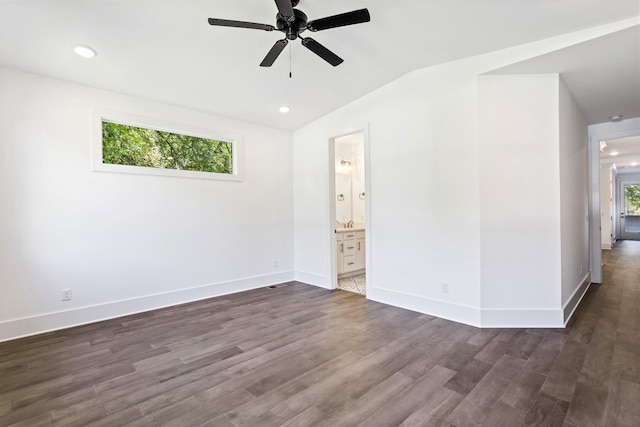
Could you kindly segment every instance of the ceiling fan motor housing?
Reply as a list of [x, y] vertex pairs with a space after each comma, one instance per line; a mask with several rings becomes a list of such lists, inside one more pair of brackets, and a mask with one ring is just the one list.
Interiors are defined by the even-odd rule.
[[294, 13], [294, 20], [290, 21], [286, 21], [279, 13], [276, 16], [276, 25], [277, 29], [285, 33], [287, 38], [290, 40], [294, 40], [298, 37], [300, 33], [306, 30], [307, 21], [308, 19], [306, 14], [301, 11], [297, 9], [293, 9]]
[[270, 67], [278, 57], [290, 41], [300, 38], [304, 46], [334, 67], [342, 63], [343, 59], [312, 38], [308, 37], [304, 38], [300, 37], [301, 33], [307, 30], [314, 32], [362, 23], [370, 21], [370, 14], [366, 8], [313, 20], [309, 22], [306, 14], [294, 8], [298, 5], [299, 0], [275, 0], [278, 11], [276, 15], [276, 26], [267, 24], [216, 18], [208, 18], [208, 23], [214, 26], [244, 28], [267, 31], [269, 32], [277, 30], [285, 34], [285, 38], [276, 41], [260, 64], [261, 67]]

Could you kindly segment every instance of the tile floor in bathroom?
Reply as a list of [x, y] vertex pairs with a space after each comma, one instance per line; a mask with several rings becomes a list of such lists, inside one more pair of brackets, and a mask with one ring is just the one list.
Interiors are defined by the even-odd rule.
[[339, 279], [338, 282], [337, 288], [341, 290], [357, 293], [365, 296], [366, 282], [366, 274], [361, 274], [363, 275], [358, 275]]

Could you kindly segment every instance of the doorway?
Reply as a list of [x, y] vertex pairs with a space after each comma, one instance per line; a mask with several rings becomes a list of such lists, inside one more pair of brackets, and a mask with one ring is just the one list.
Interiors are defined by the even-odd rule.
[[618, 193], [616, 205], [619, 207], [620, 216], [619, 225], [619, 235], [622, 240], [640, 240], [640, 180], [633, 181], [623, 180], [618, 180]]
[[[589, 126], [589, 226], [590, 267], [592, 283], [602, 283], [603, 261], [603, 249], [610, 250], [617, 239], [621, 238], [619, 231], [620, 217], [620, 211], [614, 201], [618, 194], [616, 179], [621, 175], [640, 171], [640, 118], [632, 118], [621, 122], [603, 123]], [[601, 172], [606, 171], [606, 176]]]
[[333, 288], [355, 293], [366, 296], [367, 278], [369, 267], [367, 261], [368, 208], [367, 185], [367, 172], [365, 149], [365, 131], [358, 131], [330, 139], [330, 174], [332, 178], [331, 211], [332, 223], [331, 230], [333, 245]]

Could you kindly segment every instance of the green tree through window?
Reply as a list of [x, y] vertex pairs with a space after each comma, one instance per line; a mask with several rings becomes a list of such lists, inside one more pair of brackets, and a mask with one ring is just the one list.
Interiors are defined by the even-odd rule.
[[102, 161], [106, 164], [113, 164], [157, 168], [232, 174], [233, 170], [233, 148], [231, 142], [221, 141], [114, 123], [102, 120]]
[[624, 189], [625, 191], [625, 197], [626, 215], [640, 215], [640, 185], [625, 185]]

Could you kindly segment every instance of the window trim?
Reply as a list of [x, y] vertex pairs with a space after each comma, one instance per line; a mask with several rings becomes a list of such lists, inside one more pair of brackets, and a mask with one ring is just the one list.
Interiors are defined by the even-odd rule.
[[[97, 108], [92, 108], [92, 151], [91, 155], [93, 171], [147, 175], [230, 181], [242, 182], [242, 158], [243, 154], [242, 140], [239, 136], [226, 134], [195, 126], [176, 123], [161, 119], [152, 118], [126, 113]], [[103, 163], [103, 156], [102, 125], [103, 121], [129, 126], [132, 126], [202, 138], [230, 142], [232, 146], [232, 174], [198, 171], [194, 171], [137, 166]]]

